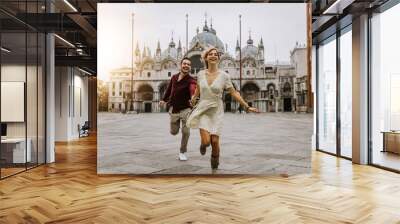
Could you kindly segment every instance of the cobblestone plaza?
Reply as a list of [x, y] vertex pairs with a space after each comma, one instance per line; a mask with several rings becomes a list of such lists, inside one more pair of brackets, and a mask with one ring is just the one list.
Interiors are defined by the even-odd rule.
[[[164, 113], [123, 114], [114, 113], [99, 113], [98, 150], [98, 172], [102, 174], [210, 174], [212, 171], [210, 167], [210, 159], [211, 147], [205, 156], [201, 156], [199, 152], [200, 139], [198, 130], [192, 129], [187, 152], [188, 160], [180, 162], [177, 158], [179, 150], [181, 133], [173, 137], [169, 132], [169, 115]], [[221, 148], [219, 169], [213, 173], [224, 174], [286, 174], [290, 175], [309, 172], [310, 166], [312, 123], [312, 114], [274, 113], [250, 114], [240, 114], [226, 113], [224, 119], [224, 126], [220, 140]]]

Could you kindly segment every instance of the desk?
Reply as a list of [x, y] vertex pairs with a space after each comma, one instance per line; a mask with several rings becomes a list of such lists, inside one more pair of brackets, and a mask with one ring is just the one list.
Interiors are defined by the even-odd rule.
[[27, 149], [25, 153], [25, 138], [7, 138], [5, 139], [1, 139], [1, 154], [4, 159], [9, 163], [20, 163], [31, 162], [31, 140], [29, 137], [26, 142], [28, 143], [26, 149]]
[[398, 154], [400, 154], [400, 131], [386, 131], [380, 133], [383, 133], [383, 151], [381, 152], [390, 152]]

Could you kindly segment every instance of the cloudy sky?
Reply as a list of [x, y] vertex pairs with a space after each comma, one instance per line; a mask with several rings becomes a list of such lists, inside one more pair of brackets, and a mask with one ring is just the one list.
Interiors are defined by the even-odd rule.
[[239, 4], [235, 3], [228, 4], [224, 3], [215, 4], [197, 3], [171, 3], [167, 4], [153, 3], [103, 3], [98, 5], [98, 22], [97, 26], [98, 32], [98, 79], [107, 80], [108, 75], [111, 70], [122, 67], [130, 67], [132, 56], [132, 13], [134, 13], [134, 46], [138, 41], [141, 51], [144, 45], [148, 46], [154, 55], [158, 39], [162, 50], [166, 49], [172, 36], [177, 45], [179, 38], [182, 43], [182, 47], [186, 47], [186, 14], [188, 14], [188, 38], [189, 46], [192, 39], [196, 34], [197, 26], [201, 32], [204, 25], [205, 17], [207, 17], [209, 27], [211, 20], [218, 37], [223, 43], [228, 45], [228, 51], [234, 56], [236, 42], [239, 37], [239, 15], [242, 15], [242, 47], [244, 47], [251, 31], [251, 36], [256, 47], [262, 36], [264, 44], [266, 61], [289, 61], [289, 52], [297, 43], [306, 44], [306, 4], [250, 3]]

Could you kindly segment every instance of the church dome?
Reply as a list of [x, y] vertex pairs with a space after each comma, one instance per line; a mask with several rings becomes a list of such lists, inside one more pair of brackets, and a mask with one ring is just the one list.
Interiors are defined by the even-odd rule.
[[175, 44], [173, 40], [173, 38], [170, 43], [168, 48], [162, 52], [162, 59], [170, 58], [175, 59], [177, 59], [178, 55], [178, 52], [176, 48], [175, 49]]
[[217, 37], [215, 29], [212, 28], [212, 26], [210, 30], [208, 27], [206, 22], [205, 25], [203, 28], [203, 32], [199, 33], [194, 37], [193, 38], [190, 43], [190, 48], [192, 48], [198, 43], [204, 47], [205, 48], [212, 47], [210, 46], [218, 48], [220, 52], [224, 52], [224, 45], [222, 41]]
[[242, 53], [243, 57], [242, 55], [243, 59], [245, 57], [250, 57], [255, 58], [257, 56], [258, 52], [258, 48], [253, 45], [249, 45], [245, 46], [242, 50]]
[[253, 45], [253, 41], [249, 35], [249, 39], [247, 41], [247, 47], [246, 45], [243, 49], [242, 47], [242, 56], [243, 58], [248, 57], [256, 58], [258, 53], [258, 49], [257, 47]]

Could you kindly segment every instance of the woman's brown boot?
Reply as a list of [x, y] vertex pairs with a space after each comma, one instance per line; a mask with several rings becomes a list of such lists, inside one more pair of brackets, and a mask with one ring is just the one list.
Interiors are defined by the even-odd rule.
[[205, 145], [201, 144], [200, 147], [200, 153], [201, 155], [205, 155], [206, 153], [207, 145]]
[[219, 163], [219, 155], [213, 156], [215, 155], [211, 155], [211, 161], [210, 159], [211, 163], [211, 168], [214, 169], [218, 169]]

